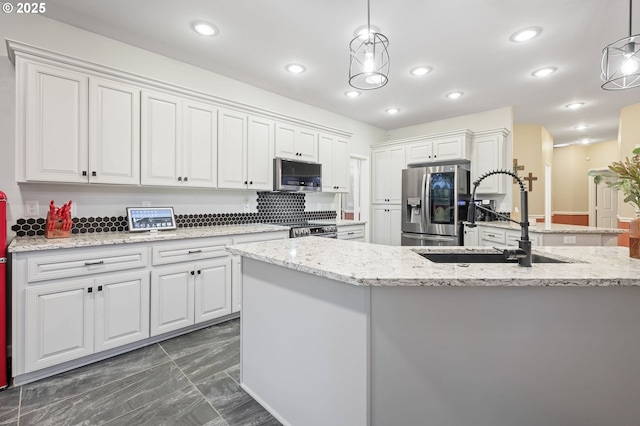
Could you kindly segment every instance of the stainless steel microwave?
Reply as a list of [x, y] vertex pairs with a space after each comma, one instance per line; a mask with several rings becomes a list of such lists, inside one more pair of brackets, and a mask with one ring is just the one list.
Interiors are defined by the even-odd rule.
[[321, 192], [322, 189], [321, 176], [322, 165], [317, 163], [305, 162], [280, 158], [274, 158], [274, 191], [314, 192]]

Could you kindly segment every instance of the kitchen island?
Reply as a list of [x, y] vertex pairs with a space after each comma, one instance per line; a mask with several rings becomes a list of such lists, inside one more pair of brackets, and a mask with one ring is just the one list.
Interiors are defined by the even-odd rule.
[[[529, 269], [512, 264], [434, 263], [418, 255], [423, 252], [465, 251], [469, 248], [414, 248], [381, 246], [309, 237], [276, 242], [254, 243], [229, 247], [230, 252], [243, 256], [243, 309], [241, 329], [241, 386], [285, 425], [386, 425], [490, 426], [513, 425], [636, 425], [640, 410], [635, 398], [640, 392], [640, 260], [629, 259], [626, 247], [540, 247], [533, 253], [569, 262], [538, 264]], [[492, 252], [494, 248], [473, 248]]]

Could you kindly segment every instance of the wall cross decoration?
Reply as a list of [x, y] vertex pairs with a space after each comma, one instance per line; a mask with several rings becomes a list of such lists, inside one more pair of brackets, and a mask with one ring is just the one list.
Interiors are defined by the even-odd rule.
[[532, 190], [532, 182], [538, 180], [538, 178], [533, 176], [533, 175], [530, 171], [528, 175], [528, 176], [521, 179], [528, 181], [529, 187], [528, 191], [531, 192]]
[[[513, 172], [518, 175], [518, 171], [523, 170], [524, 170], [525, 166], [523, 165], [519, 165], [518, 163], [518, 159], [513, 158]], [[514, 177], [513, 179], [513, 183], [516, 184], [517, 182], [517, 181]]]

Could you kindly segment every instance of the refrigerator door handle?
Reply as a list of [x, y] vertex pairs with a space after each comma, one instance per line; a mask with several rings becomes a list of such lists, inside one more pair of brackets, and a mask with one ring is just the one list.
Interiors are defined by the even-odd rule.
[[428, 186], [430, 186], [431, 174], [427, 172], [423, 175], [422, 188], [422, 196], [421, 194], [422, 202], [422, 206], [424, 229], [430, 225], [430, 215], [429, 194], [427, 190]]

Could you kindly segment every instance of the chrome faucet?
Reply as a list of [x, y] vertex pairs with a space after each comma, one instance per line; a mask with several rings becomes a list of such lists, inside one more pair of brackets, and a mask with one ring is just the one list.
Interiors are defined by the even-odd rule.
[[[476, 227], [475, 209], [477, 208], [492, 213], [496, 216], [515, 223], [519, 224], [521, 228], [521, 238], [518, 240], [519, 250], [504, 250], [503, 253], [507, 259], [512, 260], [517, 259], [519, 266], [528, 267], [532, 267], [532, 249], [531, 242], [529, 238], [528, 205], [528, 194], [520, 177], [515, 173], [509, 170], [496, 170], [485, 173], [472, 183], [474, 185], [467, 217], [468, 226], [472, 227]], [[481, 181], [490, 176], [497, 174], [505, 174], [515, 178], [520, 187], [521, 203], [521, 221], [518, 222], [505, 215], [495, 212], [480, 205], [475, 205], [475, 196], [476, 190]]]

